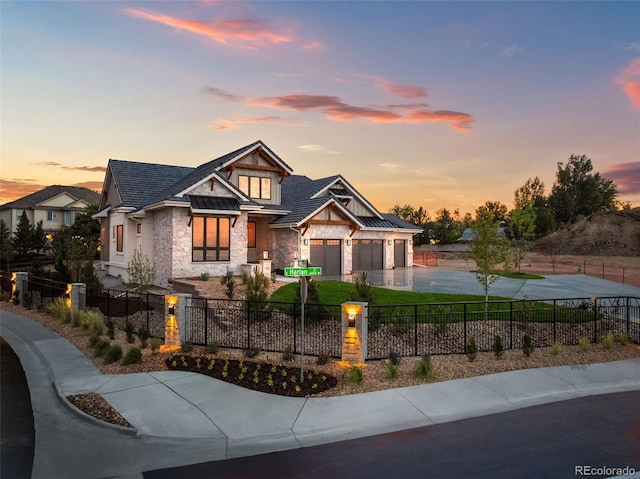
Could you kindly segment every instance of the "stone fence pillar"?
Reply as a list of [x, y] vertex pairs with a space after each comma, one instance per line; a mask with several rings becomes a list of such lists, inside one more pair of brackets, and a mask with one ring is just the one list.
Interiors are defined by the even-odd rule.
[[358, 363], [364, 362], [367, 358], [368, 312], [368, 303], [364, 302], [359, 302], [351, 301], [342, 304], [342, 308], [341, 321], [342, 325], [341, 329], [342, 333], [342, 353], [341, 357], [342, 361]]
[[28, 290], [28, 272], [16, 272], [12, 274], [12, 283], [11, 300], [17, 299], [20, 304], [23, 304], [24, 296]]
[[176, 293], [178, 294], [165, 295], [165, 315], [166, 319], [165, 328], [165, 344], [161, 349], [162, 351], [179, 349], [191, 336], [191, 323], [187, 319], [187, 304], [193, 295], [184, 293]]
[[69, 283], [67, 286], [67, 292], [70, 301], [69, 306], [71, 310], [86, 310], [86, 283]]

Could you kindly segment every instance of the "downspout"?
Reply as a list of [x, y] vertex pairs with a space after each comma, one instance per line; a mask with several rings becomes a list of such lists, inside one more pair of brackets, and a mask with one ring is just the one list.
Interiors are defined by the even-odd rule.
[[300, 230], [295, 228], [295, 224], [291, 224], [290, 223], [289, 228], [297, 233], [298, 238], [297, 251], [294, 252], [294, 259], [296, 262], [297, 266], [297, 262], [300, 258], [301, 252], [301, 234]]

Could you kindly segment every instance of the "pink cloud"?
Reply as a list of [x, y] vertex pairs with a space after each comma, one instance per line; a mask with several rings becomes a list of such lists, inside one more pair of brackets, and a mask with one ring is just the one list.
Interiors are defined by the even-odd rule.
[[614, 79], [614, 83], [620, 86], [631, 101], [634, 107], [640, 109], [640, 57], [638, 57], [633, 60], [625, 67], [621, 69]]
[[381, 80], [374, 85], [378, 88], [400, 97], [410, 99], [427, 97], [428, 95], [427, 89], [423, 87], [409, 85], [396, 83], [386, 80]]
[[288, 126], [298, 126], [299, 123], [284, 120], [278, 116], [266, 116], [262, 117], [241, 119], [222, 119], [216, 124], [210, 124], [206, 126], [209, 128], [218, 131], [225, 130], [233, 128], [237, 125], [247, 124], [266, 123]]
[[246, 46], [251, 47], [269, 44], [279, 44], [291, 42], [294, 34], [279, 32], [268, 26], [262, 21], [249, 19], [243, 20], [219, 20], [207, 22], [179, 18], [156, 12], [132, 8], [127, 8], [123, 10], [130, 16], [158, 23], [195, 34], [204, 36], [217, 43], [224, 45]]
[[241, 102], [245, 100], [243, 96], [237, 95], [232, 94], [219, 89], [214, 87], [206, 86], [203, 91], [212, 95], [228, 101]]
[[602, 174], [602, 177], [612, 180], [617, 185], [619, 193], [624, 194], [636, 194], [640, 193], [640, 161], [617, 164], [613, 166], [608, 170]]
[[324, 45], [321, 42], [317, 41], [312, 41], [302, 46], [304, 47], [301, 47], [307, 50], [317, 50], [324, 49]]
[[[394, 105], [390, 108], [380, 108], [357, 106], [346, 104], [337, 96], [305, 94], [292, 94], [283, 96], [255, 98], [248, 99], [248, 103], [254, 106], [288, 109], [299, 111], [318, 110], [323, 112], [328, 119], [335, 121], [347, 121], [357, 119], [365, 119], [377, 123], [385, 122], [406, 123], [417, 123], [425, 121], [438, 122], [450, 122], [452, 127], [457, 130], [467, 130], [471, 128], [472, 116], [465, 113], [444, 110], [438, 111], [429, 111], [420, 104], [415, 106], [424, 108], [417, 111], [412, 105]], [[391, 109], [400, 107], [414, 110], [404, 116]]]

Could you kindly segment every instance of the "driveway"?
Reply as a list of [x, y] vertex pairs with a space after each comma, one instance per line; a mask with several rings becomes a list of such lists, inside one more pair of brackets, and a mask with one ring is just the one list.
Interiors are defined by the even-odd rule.
[[[630, 285], [579, 274], [570, 275], [546, 275], [544, 279], [528, 280], [507, 278], [501, 277], [491, 285], [489, 291], [489, 295], [520, 299], [555, 299], [601, 297], [612, 296], [633, 296], [640, 297], [640, 287]], [[411, 268], [400, 268], [393, 270], [383, 270], [367, 271], [368, 278], [374, 285], [394, 289], [421, 292], [454, 293], [484, 295], [484, 291], [473, 273], [461, 271], [452, 271], [435, 268], [415, 266]]]

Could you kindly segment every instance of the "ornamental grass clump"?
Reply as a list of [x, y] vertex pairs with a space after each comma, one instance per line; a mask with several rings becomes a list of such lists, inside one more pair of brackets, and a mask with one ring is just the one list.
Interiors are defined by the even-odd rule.
[[603, 348], [608, 350], [612, 348], [614, 344], [614, 335], [611, 331], [602, 339], [601, 343]]
[[590, 341], [588, 337], [584, 337], [584, 336], [579, 338], [579, 343], [580, 349], [584, 352], [588, 351], [590, 346]]
[[625, 332], [620, 332], [618, 335], [618, 340], [622, 346], [626, 346], [629, 344], [630, 340], [629, 335]]
[[125, 330], [126, 338], [128, 343], [134, 343], [135, 341], [135, 326], [132, 322], [127, 321], [125, 325]]
[[95, 350], [94, 355], [96, 357], [104, 357], [104, 356], [108, 350], [111, 344], [111, 342], [103, 339], [99, 337], [94, 346]]
[[115, 338], [115, 323], [113, 319], [109, 318], [105, 321], [105, 325], [107, 329], [107, 336], [112, 340], [116, 339]]
[[82, 326], [83, 312], [79, 310], [71, 310], [70, 313], [71, 322], [72, 326], [76, 328]]
[[285, 361], [293, 361], [294, 357], [293, 347], [289, 344], [285, 349], [282, 355], [282, 359]]
[[557, 341], [556, 341], [552, 344], [551, 348], [552, 354], [556, 355], [560, 353], [562, 349], [562, 346], [561, 342]]
[[83, 311], [81, 314], [81, 322], [83, 329], [87, 330], [92, 335], [100, 336], [103, 335], [104, 331], [103, 319], [101, 314], [97, 312], [93, 311]]
[[57, 298], [48, 308], [49, 313], [59, 320], [63, 322], [69, 322], [70, 320], [69, 313], [70, 315], [70, 310], [66, 302], [63, 298]]
[[206, 353], [209, 354], [217, 354], [218, 350], [218, 346], [216, 341], [211, 341], [206, 347]]
[[422, 356], [420, 360], [416, 365], [414, 369], [414, 376], [418, 378], [427, 379], [432, 379], [435, 375], [435, 367], [429, 354]]
[[387, 368], [388, 378], [391, 379], [396, 379], [398, 376], [398, 364], [397, 364], [390, 361], [387, 364]]
[[138, 346], [133, 346], [128, 349], [126, 354], [123, 359], [121, 364], [124, 366], [132, 364], [142, 364], [143, 360], [142, 359], [142, 351]]
[[159, 350], [163, 343], [163, 340], [160, 338], [154, 338], [156, 337], [150, 339], [150, 346], [151, 350], [154, 355], [158, 354], [158, 350]]
[[357, 384], [361, 383], [363, 379], [363, 370], [361, 366], [355, 365], [351, 365], [348, 374], [348, 380], [350, 383]]

